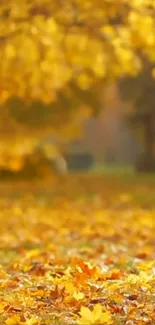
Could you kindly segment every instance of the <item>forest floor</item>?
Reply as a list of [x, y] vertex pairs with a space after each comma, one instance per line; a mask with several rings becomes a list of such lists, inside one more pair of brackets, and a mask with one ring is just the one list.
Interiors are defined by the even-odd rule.
[[105, 176], [100, 174], [78, 174], [60, 178], [51, 182], [38, 182], [30, 184], [0, 184], [0, 191], [0, 325], [72, 325], [76, 324], [87, 325], [101, 324], [128, 325], [155, 325], [155, 178], [146, 178]]

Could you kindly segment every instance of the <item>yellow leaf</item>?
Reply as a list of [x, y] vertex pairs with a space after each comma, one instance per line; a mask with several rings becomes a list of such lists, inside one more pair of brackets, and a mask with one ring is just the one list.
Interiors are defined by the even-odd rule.
[[85, 296], [84, 295], [82, 292], [74, 292], [73, 296], [75, 299], [79, 301], [80, 300], [84, 299]]
[[7, 44], [5, 49], [5, 53], [8, 59], [11, 59], [15, 57], [16, 56], [16, 52], [15, 48], [12, 44], [8, 43], [10, 44]]
[[85, 307], [81, 307], [81, 311], [80, 312], [81, 317], [78, 321], [78, 324], [94, 325], [97, 324], [111, 324], [113, 323], [110, 312], [108, 311], [102, 311], [102, 305], [97, 303], [92, 311], [89, 308]]
[[58, 29], [58, 27], [56, 21], [52, 18], [51, 18], [47, 20], [46, 24], [47, 30], [46, 28], [47, 32], [52, 33], [56, 33]]
[[80, 74], [77, 78], [77, 82], [81, 89], [87, 90], [91, 85], [92, 83], [92, 78], [86, 74], [84, 73], [82, 74]]
[[14, 315], [11, 317], [7, 318], [7, 320], [5, 322], [6, 325], [21, 325], [25, 324], [21, 321], [19, 316], [18, 315]]
[[74, 294], [76, 291], [76, 289], [74, 285], [70, 282], [66, 282], [65, 285], [65, 289], [66, 293], [70, 294]]
[[88, 309], [90, 308], [84, 307], [82, 305], [80, 313], [81, 317], [78, 321], [78, 324], [92, 324], [91, 320], [92, 318], [92, 312]]
[[139, 280], [139, 276], [135, 274], [130, 274], [127, 278], [127, 282], [131, 284], [136, 284]]

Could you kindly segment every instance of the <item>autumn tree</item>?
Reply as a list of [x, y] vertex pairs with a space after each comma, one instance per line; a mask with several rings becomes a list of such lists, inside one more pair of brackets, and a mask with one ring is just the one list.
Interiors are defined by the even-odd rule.
[[1, 99], [4, 99], [11, 95], [17, 95], [27, 100], [40, 99], [44, 101], [50, 101], [54, 99], [56, 91], [68, 83], [68, 81], [73, 80], [81, 87], [85, 89], [91, 85], [96, 78], [106, 78], [110, 79], [121, 74], [135, 74], [140, 67], [140, 61], [136, 50], [142, 48], [150, 56], [154, 56], [154, 24], [155, 2], [151, 0], [132, 0], [129, 5], [128, 0], [109, 0], [99, 1], [89, 0], [85, 1], [79, 0], [57, 0], [52, 1], [48, 0], [18, 0], [11, 2], [8, 0], [0, 0], [0, 14], [1, 18], [0, 31], [0, 45], [1, 49], [0, 58], [0, 68]]
[[[46, 157], [52, 160], [58, 159], [57, 161], [58, 165], [62, 161], [61, 150], [73, 137], [79, 136], [80, 129], [82, 121], [89, 116], [90, 112], [93, 114], [97, 112], [100, 106], [100, 104], [97, 93], [92, 89], [84, 91], [73, 85], [70, 84], [69, 87], [65, 87], [65, 89], [58, 91], [58, 96], [56, 102], [46, 103], [37, 100], [27, 103], [22, 98], [16, 97], [11, 97], [2, 104], [1, 108], [0, 131], [0, 141], [1, 145], [0, 166], [7, 166], [14, 170], [19, 170], [23, 165], [25, 157], [31, 155], [35, 151], [38, 158], [39, 148]], [[7, 124], [7, 132], [4, 132]], [[76, 116], [74, 112], [76, 109]]]
[[[85, 0], [30, 0], [17, 0], [13, 1], [7, 0], [0, 0], [0, 75], [1, 127], [0, 131], [3, 147], [9, 140], [17, 144], [19, 140], [24, 139], [31, 144], [45, 134], [56, 134], [60, 136], [73, 137], [75, 132], [75, 125], [80, 125], [82, 119], [92, 113], [91, 107], [99, 108], [99, 104], [94, 106], [92, 99], [88, 99], [92, 92], [99, 90], [98, 85], [113, 82], [115, 78], [127, 75], [135, 76], [140, 70], [142, 65], [139, 50], [150, 59], [154, 61], [155, 45], [155, 22], [154, 18], [155, 10], [155, 0], [133, 0], [129, 2], [125, 0]], [[86, 101], [82, 98], [87, 97]]]

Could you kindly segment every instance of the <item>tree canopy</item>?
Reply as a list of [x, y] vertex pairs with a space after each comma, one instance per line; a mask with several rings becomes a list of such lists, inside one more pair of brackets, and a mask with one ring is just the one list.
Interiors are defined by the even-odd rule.
[[97, 79], [103, 79], [110, 80], [120, 75], [129, 74], [133, 75], [140, 69], [141, 65], [139, 51], [143, 51], [149, 58], [155, 60], [155, 0], [147, 0], [125, 0], [42, 0], [0, 0], [0, 89], [1, 93], [0, 97], [2, 101], [11, 96], [17, 95], [25, 100], [34, 100], [38, 99], [47, 102], [55, 99], [56, 91], [62, 88], [70, 81], [74, 81], [77, 85], [83, 89], [87, 89]]
[[127, 76], [135, 77], [142, 67], [141, 56], [153, 61], [155, 60], [155, 0], [127, 0], [13, 0], [0, 0], [0, 112], [1, 116], [0, 123], [0, 152], [3, 157], [5, 151], [20, 152], [29, 151], [35, 146], [40, 137], [51, 134], [56, 134], [68, 140], [78, 134], [81, 121], [91, 113], [100, 109], [101, 105], [98, 95], [104, 85], [113, 81], [117, 78]]

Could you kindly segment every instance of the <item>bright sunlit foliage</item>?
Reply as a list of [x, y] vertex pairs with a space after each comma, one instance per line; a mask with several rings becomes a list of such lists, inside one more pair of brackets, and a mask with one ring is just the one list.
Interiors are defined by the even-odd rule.
[[64, 87], [70, 80], [74, 80], [83, 89], [87, 89], [97, 78], [111, 79], [121, 74], [135, 74], [140, 68], [141, 64], [138, 55], [140, 50], [154, 60], [155, 58], [155, 0], [122, 0], [53, 0], [17, 0], [13, 1], [7, 0], [0, 0], [0, 81], [1, 101], [14, 94], [27, 99], [39, 99], [46, 101], [53, 99], [55, 95], [55, 91]]

